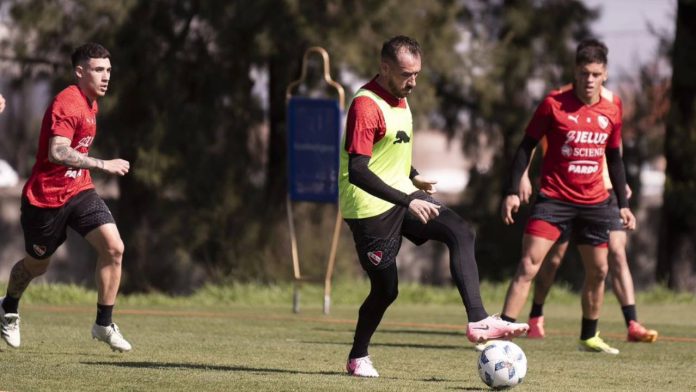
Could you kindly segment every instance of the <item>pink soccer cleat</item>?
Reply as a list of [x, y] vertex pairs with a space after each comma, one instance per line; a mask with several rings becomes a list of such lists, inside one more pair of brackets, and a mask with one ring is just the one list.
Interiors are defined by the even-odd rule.
[[528, 323], [529, 325], [529, 329], [526, 336], [533, 339], [543, 339], [545, 336], [544, 323], [544, 319], [543, 315], [538, 317], [534, 317], [530, 318]]
[[477, 322], [472, 322], [468, 323], [467, 332], [467, 337], [470, 342], [479, 343], [489, 340], [496, 339], [510, 339], [522, 335], [530, 328], [526, 323], [514, 323], [505, 321], [495, 314]]
[[353, 376], [360, 377], [365, 377], [376, 378], [380, 376], [374, 367], [369, 356], [359, 358], [349, 359], [346, 366], [347, 373]]
[[656, 341], [659, 333], [655, 330], [645, 328], [641, 324], [636, 321], [631, 320], [629, 323], [627, 335], [627, 341], [632, 342], [644, 342], [651, 343]]

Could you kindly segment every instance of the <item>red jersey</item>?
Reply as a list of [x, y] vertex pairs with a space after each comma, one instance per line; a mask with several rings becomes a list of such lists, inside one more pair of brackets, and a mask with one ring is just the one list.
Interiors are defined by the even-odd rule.
[[622, 107], [620, 99], [609, 91], [603, 89], [598, 103], [586, 106], [575, 94], [571, 85], [550, 93], [538, 107], [526, 130], [527, 135], [537, 140], [546, 137], [548, 146], [541, 168], [541, 183], [540, 192], [550, 198], [584, 205], [600, 203], [609, 197], [603, 178], [605, 148], [617, 148], [621, 147]]
[[48, 158], [49, 140], [56, 135], [72, 139], [71, 147], [82, 154], [87, 154], [96, 134], [96, 115], [98, 111], [98, 106], [96, 100], [90, 105], [89, 101], [77, 85], [71, 85], [59, 93], [53, 100], [47, 109], [43, 118], [39, 139], [39, 144], [35, 163], [30, 177], [24, 187], [23, 194], [32, 205], [43, 208], [53, 208], [62, 206], [73, 196], [86, 189], [94, 188], [88, 169], [72, 168], [50, 162]]
[[[354, 99], [351, 104], [347, 116], [345, 145], [344, 147], [349, 154], [356, 154], [368, 156], [372, 156], [373, 145], [380, 141], [386, 135], [386, 122], [381, 110], [375, 101], [367, 97], [361, 96]], [[403, 108], [407, 108], [406, 98], [398, 98], [394, 96], [377, 83], [376, 77], [361, 88], [373, 92], [393, 107]]]

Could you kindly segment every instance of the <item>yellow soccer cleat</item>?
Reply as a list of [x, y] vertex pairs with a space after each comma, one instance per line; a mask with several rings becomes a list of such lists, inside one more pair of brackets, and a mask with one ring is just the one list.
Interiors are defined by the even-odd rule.
[[599, 332], [597, 332], [594, 337], [584, 340], [579, 340], [579, 345], [578, 347], [581, 351], [598, 352], [614, 355], [619, 354], [619, 350], [610, 346], [599, 337]]

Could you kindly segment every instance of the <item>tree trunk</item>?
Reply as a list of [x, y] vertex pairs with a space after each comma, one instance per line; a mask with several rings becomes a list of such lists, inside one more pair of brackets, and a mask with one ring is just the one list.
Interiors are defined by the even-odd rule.
[[693, 71], [696, 67], [696, 1], [680, 0], [678, 4], [676, 31], [674, 44], [671, 104], [667, 124], [665, 139], [665, 154], [667, 161], [665, 189], [664, 193], [658, 255], [657, 280], [665, 282], [671, 289], [696, 291], [696, 263], [693, 256], [696, 251], [696, 142], [696, 75]]

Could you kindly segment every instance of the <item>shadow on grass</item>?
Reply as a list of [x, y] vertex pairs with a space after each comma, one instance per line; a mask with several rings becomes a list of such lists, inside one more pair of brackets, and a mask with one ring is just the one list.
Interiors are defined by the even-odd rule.
[[213, 365], [189, 363], [155, 362], [132, 361], [120, 362], [96, 361], [85, 361], [80, 363], [86, 365], [109, 366], [143, 369], [184, 369], [195, 370], [218, 371], [240, 372], [263, 373], [303, 374], [310, 375], [339, 375], [343, 376], [344, 372], [330, 371], [317, 371], [317, 372], [270, 368], [258, 368], [242, 366], [226, 365]]
[[385, 329], [383, 330], [378, 330], [379, 333], [405, 334], [427, 335], [446, 336], [462, 337], [466, 337], [465, 333], [453, 331], [446, 331], [424, 330], [416, 330], [394, 329]]
[[[446, 331], [407, 329], [391, 329], [388, 328], [384, 329], [378, 329], [377, 333], [405, 334], [423, 335], [446, 336], [450, 336], [459, 337], [466, 336], [464, 333], [455, 331]], [[313, 328], [314, 331], [327, 332], [347, 332], [352, 333], [355, 331], [355, 327], [349, 328], [323, 328], [319, 327], [317, 328]]]
[[[88, 361], [79, 362], [85, 365], [108, 366], [141, 369], [173, 369], [171, 370], [182, 369], [208, 371], [242, 372], [257, 373], [292, 374], [314, 375], [350, 377], [345, 372], [333, 371], [303, 371], [287, 369], [267, 368], [259, 368], [242, 366], [226, 365], [212, 365], [189, 363], [155, 362], [134, 361], [128, 362]], [[433, 382], [452, 382], [452, 380], [437, 378], [430, 378], [428, 379], [414, 379], [414, 381]], [[454, 387], [448, 389], [479, 390], [477, 389]], [[402, 380], [401, 378], [391, 377], [380, 377], [384, 379]]]
[[[370, 343], [370, 347], [387, 347], [410, 348], [432, 349], [457, 350], [461, 350], [463, 346], [461, 345], [437, 345], [427, 344], [405, 343], [376, 343], [372, 342], [374, 343]], [[305, 344], [330, 345], [350, 346], [353, 342], [333, 342], [311, 341], [300, 341]]]

